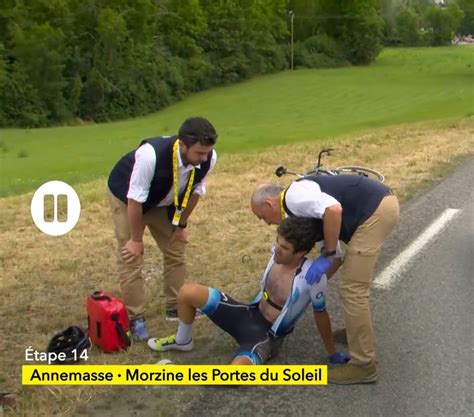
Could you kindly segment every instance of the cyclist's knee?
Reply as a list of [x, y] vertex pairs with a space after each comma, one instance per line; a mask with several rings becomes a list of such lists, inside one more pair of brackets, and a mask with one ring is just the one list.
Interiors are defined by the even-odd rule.
[[179, 291], [178, 296], [178, 302], [182, 302], [190, 304], [196, 303], [199, 299], [203, 298], [203, 294], [206, 300], [207, 298], [207, 287], [199, 284], [193, 283], [189, 283], [185, 282], [182, 286]]
[[189, 283], [185, 282], [181, 287], [178, 294], [178, 297], [183, 299], [187, 297], [190, 292], [192, 292], [192, 290], [195, 284], [193, 283]]
[[231, 364], [236, 365], [259, 365], [263, 363], [262, 359], [257, 353], [248, 351], [244, 351], [242, 352], [238, 352], [237, 354], [232, 361]]

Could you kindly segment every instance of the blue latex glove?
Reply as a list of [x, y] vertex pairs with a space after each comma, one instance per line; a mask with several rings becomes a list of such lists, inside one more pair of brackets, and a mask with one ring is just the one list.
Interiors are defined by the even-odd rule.
[[333, 260], [322, 256], [320, 256], [313, 262], [305, 276], [306, 282], [310, 285], [314, 284], [315, 282], [319, 282], [323, 274], [329, 269], [333, 262]]
[[333, 354], [329, 357], [329, 359], [330, 363], [335, 364], [344, 364], [348, 362], [351, 358], [350, 356], [343, 352], [337, 352]]

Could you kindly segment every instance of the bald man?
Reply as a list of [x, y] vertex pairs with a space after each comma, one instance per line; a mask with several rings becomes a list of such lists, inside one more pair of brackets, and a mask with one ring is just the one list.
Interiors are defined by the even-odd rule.
[[351, 360], [347, 364], [329, 370], [328, 381], [337, 384], [350, 384], [374, 382], [377, 378], [373, 330], [369, 303], [370, 287], [373, 277], [374, 267], [384, 241], [399, 218], [399, 208], [398, 201], [389, 187], [363, 176], [345, 175], [336, 176], [309, 176], [294, 182], [286, 189], [276, 184], [262, 184], [254, 192], [251, 199], [251, 207], [254, 214], [268, 224], [280, 224], [283, 219], [289, 216], [317, 218], [323, 220], [324, 245], [321, 250], [321, 256], [314, 261], [306, 276], [308, 283], [318, 282], [325, 273], [329, 276], [339, 267], [335, 257], [339, 239], [347, 244], [347, 249], [343, 264], [342, 277], [339, 293], [344, 310], [346, 328], [338, 332], [337, 338], [347, 340]]

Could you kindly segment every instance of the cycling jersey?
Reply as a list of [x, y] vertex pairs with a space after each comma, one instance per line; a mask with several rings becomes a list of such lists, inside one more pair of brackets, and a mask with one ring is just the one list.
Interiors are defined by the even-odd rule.
[[309, 260], [305, 258], [302, 264], [295, 273], [290, 293], [279, 315], [273, 324], [265, 319], [259, 309], [259, 303], [263, 296], [270, 270], [275, 263], [273, 254], [264, 272], [259, 293], [249, 305], [234, 300], [228, 295], [213, 288], [209, 288], [209, 297], [207, 302], [201, 309], [214, 323], [232, 336], [240, 344], [235, 356], [247, 356], [253, 364], [260, 364], [277, 355], [285, 334], [292, 331], [294, 325], [310, 302], [315, 312], [325, 312], [325, 305], [327, 282], [326, 274], [322, 277], [320, 281], [311, 285], [306, 284], [305, 276], [311, 264]]
[[[325, 273], [319, 282], [310, 285], [305, 281], [305, 276], [312, 262], [305, 257], [302, 265], [296, 272], [293, 281], [290, 293], [279, 315], [271, 327], [271, 332], [275, 335], [280, 335], [285, 334], [292, 330], [295, 323], [304, 312], [309, 303], [312, 303], [313, 311], [318, 312], [326, 311], [326, 303], [327, 279]], [[265, 270], [261, 283], [261, 287], [259, 292], [251, 304], [258, 304], [262, 298], [267, 282], [270, 271], [275, 262], [273, 254]]]

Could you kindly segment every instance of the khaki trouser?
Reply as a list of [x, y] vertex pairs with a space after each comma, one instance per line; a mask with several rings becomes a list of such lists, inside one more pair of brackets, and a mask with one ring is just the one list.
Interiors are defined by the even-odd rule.
[[[143, 215], [142, 222], [143, 228], [148, 227], [163, 256], [163, 282], [167, 309], [177, 309], [177, 294], [184, 282], [186, 277], [185, 252], [185, 243], [178, 240], [170, 241], [173, 234], [173, 227], [169, 220], [166, 207], [155, 207]], [[127, 205], [112, 194], [109, 189], [109, 199], [112, 211], [118, 247], [117, 263], [122, 296], [131, 318], [143, 314], [145, 310], [146, 299], [144, 279], [142, 275], [143, 261], [143, 255], [138, 256], [130, 265], [123, 261], [120, 252], [121, 248], [126, 244], [130, 237], [128, 222]]]
[[352, 363], [362, 365], [371, 363], [375, 360], [374, 339], [369, 301], [371, 283], [373, 279], [374, 267], [384, 241], [399, 218], [399, 206], [397, 198], [393, 194], [385, 197], [371, 217], [358, 227], [349, 243], [343, 264], [342, 277], [339, 294], [344, 309], [349, 351]]

